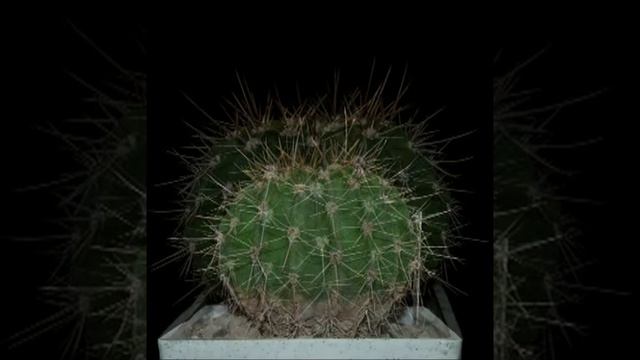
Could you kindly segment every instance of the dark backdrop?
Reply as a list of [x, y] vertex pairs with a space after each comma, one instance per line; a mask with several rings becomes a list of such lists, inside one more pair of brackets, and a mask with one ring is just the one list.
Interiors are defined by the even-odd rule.
[[[411, 85], [406, 101], [421, 106], [425, 113], [446, 105], [446, 110], [432, 122], [445, 135], [477, 128], [477, 132], [452, 148], [452, 157], [473, 155], [474, 159], [455, 168], [461, 175], [457, 185], [475, 192], [462, 199], [468, 236], [491, 240], [490, 130], [492, 59], [496, 51], [502, 48], [507, 59], [515, 62], [551, 44], [547, 54], [527, 71], [525, 82], [544, 89], [551, 100], [606, 88], [605, 94], [572, 109], [556, 127], [557, 135], [602, 136], [603, 142], [578, 159], [557, 155], [557, 159], [583, 170], [580, 176], [561, 180], [570, 191], [604, 201], [600, 208], [576, 207], [571, 210], [580, 221], [586, 235], [581, 245], [588, 258], [597, 261], [585, 275], [584, 284], [629, 293], [635, 285], [634, 251], [637, 197], [636, 157], [637, 81], [628, 29], [596, 22], [552, 30], [542, 21], [532, 37], [507, 25], [490, 34], [470, 24], [465, 28], [452, 25], [426, 29], [427, 18], [395, 17], [396, 21], [370, 19], [371, 25], [364, 27], [354, 20], [351, 26], [335, 28], [331, 20], [313, 32], [302, 31], [300, 21], [283, 25], [265, 24], [255, 27], [240, 21], [226, 21], [224, 11], [209, 16], [209, 27], [166, 21], [149, 24], [148, 62], [133, 56], [129, 40], [138, 31], [133, 22], [89, 19], [74, 21], [119, 61], [149, 70], [149, 209], [166, 209], [176, 199], [172, 189], [154, 185], [181, 175], [183, 171], [166, 151], [186, 143], [191, 134], [184, 122], [207, 123], [179, 92], [186, 92], [211, 114], [219, 118], [221, 99], [238, 89], [234, 72], [238, 69], [258, 96], [276, 85], [286, 97], [294, 93], [296, 80], [304, 93], [319, 93], [330, 83], [335, 69], [340, 69], [345, 87], [365, 85], [373, 57], [380, 72], [392, 64], [396, 81], [406, 65]], [[41, 247], [19, 245], [5, 240], [15, 234], [49, 234], [57, 229], [45, 221], [57, 217], [53, 195], [16, 194], [11, 189], [54, 177], [73, 167], [57, 142], [33, 129], [49, 119], [62, 119], [74, 113], [78, 99], [87, 93], [65, 75], [62, 69], [75, 69], [88, 79], [99, 79], [113, 71], [74, 34], [62, 19], [32, 19], [7, 28], [10, 64], [4, 69], [8, 79], [4, 120], [0, 123], [0, 137], [2, 232], [3, 338], [46, 315], [36, 298], [35, 284], [42, 284], [55, 260], [44, 254]], [[574, 337], [561, 354], [573, 357], [623, 358], [631, 347], [633, 331], [625, 329], [637, 319], [632, 296], [616, 296], [599, 291], [586, 298], [581, 305], [567, 309], [569, 315], [590, 325], [585, 335]], [[466, 358], [486, 358], [491, 350], [491, 244], [472, 243], [458, 251], [469, 259], [450, 280], [469, 295], [450, 293], [465, 339]], [[168, 268], [149, 275], [149, 358], [154, 358], [157, 337], [189, 303], [190, 299], [174, 304], [189, 289], [179, 280], [177, 268]], [[149, 258], [151, 262], [167, 252], [166, 240], [175, 226], [161, 214], [149, 213]], [[34, 354], [47, 353], [67, 335], [61, 330], [3, 358], [29, 358]]]

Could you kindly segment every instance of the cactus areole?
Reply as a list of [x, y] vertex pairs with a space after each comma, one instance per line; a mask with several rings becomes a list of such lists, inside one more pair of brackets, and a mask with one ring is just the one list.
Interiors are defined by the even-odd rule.
[[190, 262], [205, 282], [222, 281], [233, 304], [253, 321], [264, 335], [281, 337], [302, 336], [353, 337], [379, 334], [400, 301], [411, 291], [419, 293], [420, 282], [436, 273], [446, 245], [445, 239], [453, 205], [446, 193], [433, 154], [437, 154], [421, 136], [421, 127], [393, 124], [391, 118], [398, 113], [376, 100], [360, 107], [353, 105], [341, 116], [321, 113], [318, 107], [297, 110], [277, 121], [265, 117], [246, 126], [231, 128], [225, 136], [205, 138], [200, 161], [191, 165], [194, 175], [187, 190], [189, 207], [185, 219], [184, 239], [191, 254]]

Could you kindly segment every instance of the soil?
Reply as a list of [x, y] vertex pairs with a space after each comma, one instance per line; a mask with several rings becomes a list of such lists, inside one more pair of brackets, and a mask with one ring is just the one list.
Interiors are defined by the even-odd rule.
[[[263, 338], [258, 329], [247, 319], [229, 312], [225, 305], [210, 305], [202, 308], [197, 312], [176, 331], [171, 337], [185, 339], [250, 339]], [[425, 308], [419, 308], [417, 312], [415, 308], [407, 308], [398, 320], [388, 325], [382, 338], [447, 338], [451, 337], [450, 331], [442, 321]], [[415, 319], [417, 313], [419, 318], [417, 324]]]

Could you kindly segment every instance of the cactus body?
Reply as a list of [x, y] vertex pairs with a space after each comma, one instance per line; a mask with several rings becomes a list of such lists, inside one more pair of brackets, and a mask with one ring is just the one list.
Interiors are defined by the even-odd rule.
[[198, 159], [184, 157], [193, 174], [185, 189], [188, 207], [184, 220], [184, 239], [190, 252], [189, 261], [205, 283], [221, 281], [235, 304], [261, 327], [262, 333], [280, 336], [352, 336], [379, 333], [399, 299], [419, 289], [419, 283], [437, 273], [446, 248], [445, 239], [454, 207], [441, 181], [442, 175], [430, 150], [421, 127], [398, 123], [398, 104], [384, 105], [378, 97], [356, 104], [353, 96], [339, 113], [329, 113], [323, 103], [256, 117], [245, 114], [246, 122], [229, 128], [223, 136], [202, 136], [203, 145]]
[[[307, 318], [321, 307], [328, 307], [335, 313], [348, 310], [338, 316], [343, 322], [343, 331], [355, 331], [366, 310], [375, 311], [370, 316], [378, 318], [387, 314], [388, 306], [402, 296], [411, 284], [417, 265], [411, 263], [415, 259], [419, 241], [410, 218], [411, 211], [399, 191], [378, 176], [361, 174], [353, 167], [336, 165], [326, 169], [289, 169], [269, 175], [259, 184], [252, 183], [241, 189], [226, 207], [227, 214], [220, 223], [220, 268], [243, 308], [257, 315], [267, 307], [275, 308], [270, 316], [283, 323], [284, 330], [290, 321]], [[313, 328], [305, 330], [303, 320], [300, 333], [313, 334]], [[364, 303], [378, 305], [369, 309]]]

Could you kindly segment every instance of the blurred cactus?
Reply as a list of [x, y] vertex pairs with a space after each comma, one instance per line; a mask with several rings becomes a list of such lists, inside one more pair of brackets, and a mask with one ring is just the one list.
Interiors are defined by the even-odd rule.
[[54, 237], [60, 239], [58, 250], [59, 266], [53, 271], [50, 283], [41, 288], [47, 301], [58, 308], [52, 315], [14, 335], [10, 340], [16, 346], [66, 324], [70, 324], [69, 338], [63, 349], [63, 358], [136, 359], [146, 359], [146, 110], [146, 75], [124, 69], [101, 50], [80, 30], [72, 25], [73, 29], [120, 72], [106, 84], [95, 87], [73, 73], [69, 75], [91, 92], [92, 96], [76, 105], [87, 112], [60, 124], [52, 124], [43, 130], [57, 137], [71, 153], [76, 167], [73, 172], [47, 184], [31, 187], [35, 192], [41, 189], [52, 190], [60, 197], [60, 206], [66, 217], [59, 223], [65, 232]]
[[495, 75], [493, 84], [494, 98], [494, 338], [494, 360], [544, 358], [553, 347], [549, 338], [553, 329], [563, 331], [577, 326], [561, 317], [559, 309], [561, 305], [575, 301], [575, 295], [565, 291], [562, 286], [579, 266], [572, 243], [579, 234], [577, 226], [563, 207], [563, 202], [574, 200], [558, 193], [549, 177], [568, 174], [557, 167], [543, 155], [543, 149], [560, 148], [569, 148], [590, 143], [586, 142], [572, 145], [551, 144], [553, 134], [548, 128], [549, 121], [555, 117], [562, 108], [583, 99], [536, 107], [531, 105], [530, 93], [517, 88], [518, 73], [524, 66], [535, 59], [537, 55], [505, 74]]

